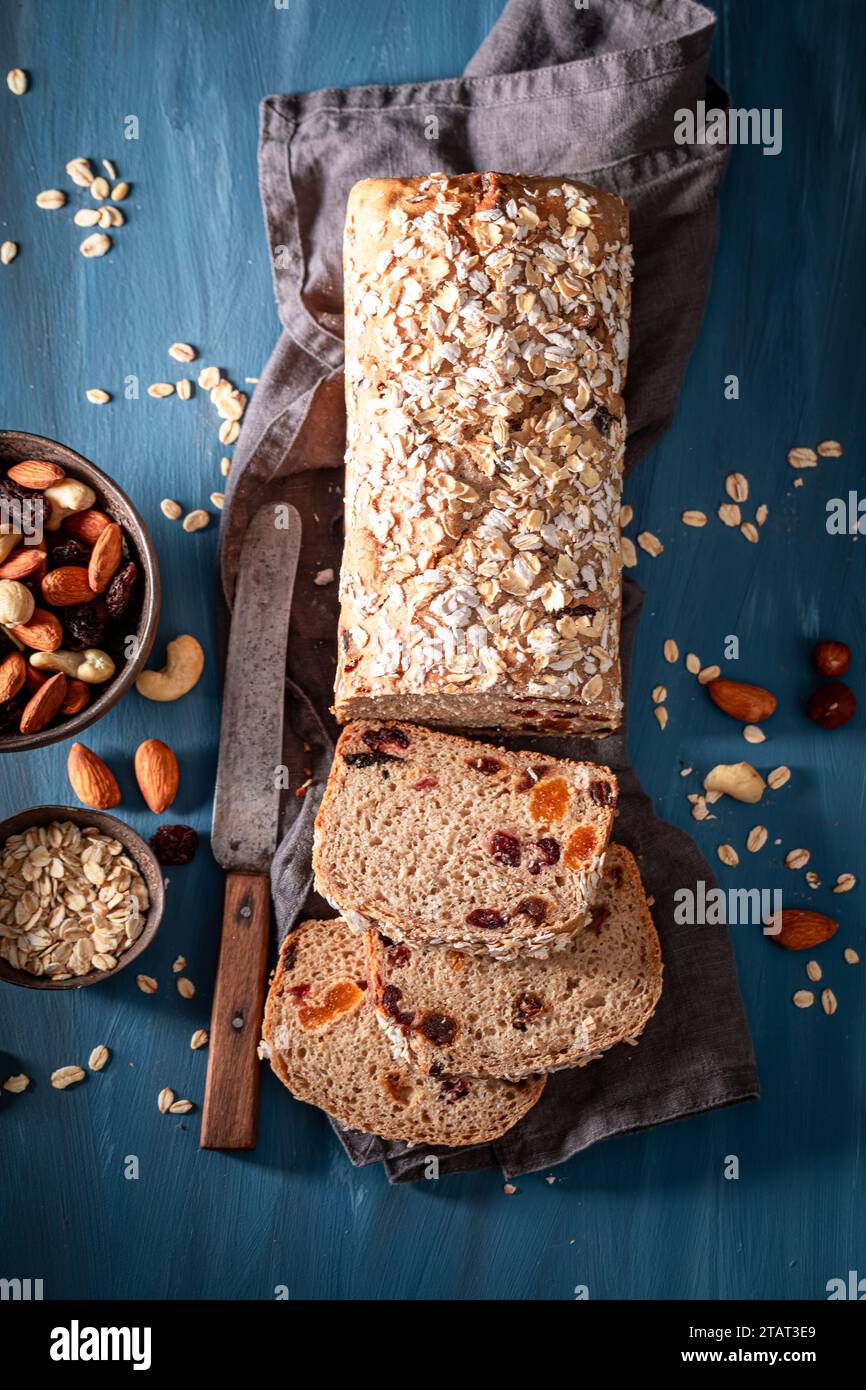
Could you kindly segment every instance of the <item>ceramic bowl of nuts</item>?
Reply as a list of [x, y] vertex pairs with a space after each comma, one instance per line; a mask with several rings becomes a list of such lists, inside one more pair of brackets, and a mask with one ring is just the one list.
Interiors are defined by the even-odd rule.
[[72, 737], [106, 713], [133, 683], [146, 662], [155, 635], [159, 611], [159, 577], [153, 544], [141, 517], [124, 492], [104, 472], [66, 446], [44, 437], [15, 431], [0, 431], [0, 751], [20, 752]]
[[34, 989], [75, 989], [108, 980], [138, 958], [153, 939], [159, 927], [164, 905], [163, 872], [152, 850], [136, 832], [112, 815], [80, 807], [46, 806], [26, 810], [0, 822], [0, 980]]

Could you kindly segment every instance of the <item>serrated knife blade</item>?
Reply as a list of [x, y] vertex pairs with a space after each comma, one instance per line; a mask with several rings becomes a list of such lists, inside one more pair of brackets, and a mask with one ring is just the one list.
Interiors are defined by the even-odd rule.
[[283, 736], [286, 658], [292, 597], [300, 551], [302, 522], [295, 508], [283, 503], [262, 507], [252, 518], [242, 544], [230, 627], [212, 827], [212, 851], [227, 873], [220, 951], [212, 1008], [207, 1077], [200, 1143], [203, 1148], [252, 1149], [257, 1141], [259, 1074], [258, 1049], [265, 990], [270, 914], [269, 872], [278, 832]]

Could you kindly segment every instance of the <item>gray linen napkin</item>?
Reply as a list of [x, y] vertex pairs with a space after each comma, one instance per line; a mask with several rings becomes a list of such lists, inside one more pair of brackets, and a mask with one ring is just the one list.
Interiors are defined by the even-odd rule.
[[[717, 196], [726, 158], [724, 147], [673, 145], [674, 111], [702, 99], [719, 106], [727, 100], [705, 75], [714, 17], [693, 0], [595, 0], [585, 12], [558, 0], [512, 0], [461, 78], [423, 84], [335, 89], [265, 99], [261, 115], [260, 178], [282, 334], [250, 404], [230, 475], [220, 542], [225, 600], [231, 601], [239, 546], [250, 514], [266, 501], [291, 500], [302, 514], [304, 540], [292, 614], [287, 679], [286, 762], [313, 778], [304, 795], [285, 797], [282, 840], [273, 864], [272, 885], [280, 937], [305, 913], [328, 911], [309, 889], [312, 824], [332, 752], [330, 715], [337, 617], [336, 583], [315, 583], [338, 571], [342, 537], [341, 467], [343, 450], [341, 241], [346, 195], [358, 177], [495, 169], [572, 175], [621, 194], [631, 209], [636, 272], [629, 382], [627, 468], [633, 467], [669, 424], [703, 311], [717, 234]], [[666, 966], [662, 1002], [637, 1048], [618, 1047], [600, 1063], [552, 1077], [539, 1104], [497, 1144], [435, 1150], [441, 1174], [498, 1165], [510, 1177], [559, 1162], [599, 1139], [754, 1097], [758, 1092], [754, 1059], [725, 928], [681, 927], [673, 923], [673, 892], [702, 880], [713, 886], [712, 872], [688, 836], [656, 817], [627, 761], [624, 730], [606, 740], [533, 740], [533, 747], [608, 763], [619, 775], [621, 791], [615, 837], [634, 851], [654, 907]], [[423, 1177], [428, 1151], [335, 1128], [353, 1164], [382, 1161], [392, 1182]], [[626, 661], [643, 596], [629, 581], [624, 600], [623, 648]]]

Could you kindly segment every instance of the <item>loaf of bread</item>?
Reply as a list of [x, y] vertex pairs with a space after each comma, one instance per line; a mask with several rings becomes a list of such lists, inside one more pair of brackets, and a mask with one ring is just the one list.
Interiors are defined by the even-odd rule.
[[455, 1073], [515, 1078], [584, 1064], [618, 1043], [635, 1038], [645, 1027], [661, 996], [662, 966], [658, 939], [634, 859], [626, 848], [612, 844], [607, 852], [603, 877], [588, 927], [546, 960], [497, 961], [489, 957], [396, 943], [374, 931], [367, 932], [368, 972], [375, 1009], [398, 1057], [432, 1076]]
[[396, 721], [386, 724], [361, 721], [349, 725], [341, 734], [315, 827], [313, 862], [317, 890], [356, 928], [378, 927], [393, 940], [488, 953], [504, 960], [515, 955], [543, 955], [568, 943], [569, 936], [585, 923], [599, 880], [614, 819], [617, 781], [607, 767], [498, 748], [439, 731]]
[[476, 173], [362, 181], [349, 194], [345, 234], [346, 538], [341, 575], [340, 643], [335, 705], [338, 720], [398, 718], [458, 728], [606, 735], [620, 723], [621, 696], [618, 654], [621, 589], [619, 510], [625, 431], [623, 398], [628, 346], [631, 268], [627, 210], [621, 199], [565, 178]]
[[378, 1023], [368, 999], [363, 940], [338, 921], [307, 921], [286, 937], [268, 996], [263, 1033], [272, 1069], [297, 1099], [315, 1104], [349, 1128], [407, 1142], [458, 1146], [496, 1139], [515, 1124], [538, 1101], [547, 1079], [543, 1076], [518, 1082], [425, 1075], [404, 1062], [395, 1061], [386, 1035]]

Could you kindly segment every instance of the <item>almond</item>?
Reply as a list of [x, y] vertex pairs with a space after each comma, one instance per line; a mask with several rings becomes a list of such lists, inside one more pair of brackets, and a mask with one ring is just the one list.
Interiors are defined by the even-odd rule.
[[122, 555], [122, 535], [120, 527], [115, 522], [111, 522], [101, 530], [90, 556], [88, 568], [88, 579], [90, 587], [95, 593], [102, 593], [106, 588], [119, 567]]
[[85, 682], [75, 678], [67, 678], [67, 694], [60, 711], [64, 716], [71, 716], [78, 713], [88, 705], [90, 698], [90, 688]]
[[0, 663], [0, 703], [10, 700], [22, 689], [26, 679], [26, 665], [20, 652], [15, 651], [8, 654]]
[[12, 634], [30, 648], [42, 651], [55, 651], [61, 646], [63, 634], [60, 622], [55, 615], [44, 609], [36, 608], [28, 622], [14, 625], [11, 629]]
[[43, 542], [36, 545], [20, 545], [9, 558], [0, 565], [0, 579], [20, 579], [36, 575], [44, 568], [46, 560], [46, 548]]
[[58, 712], [66, 696], [66, 678], [63, 673], [59, 673], [43, 683], [32, 696], [22, 712], [19, 728], [22, 734], [34, 734], [39, 732], [49, 724]]
[[773, 914], [766, 924], [768, 928], [780, 927], [780, 930], [767, 933], [776, 944], [789, 950], [810, 949], [833, 937], [839, 927], [837, 921], [825, 915], [810, 910], [794, 908], [796, 909], [783, 909], [781, 913]]
[[750, 724], [759, 723], [773, 714], [777, 705], [777, 700], [768, 690], [756, 685], [724, 678], [718, 678], [706, 683], [706, 688], [716, 706], [725, 713], [743, 723]]
[[70, 749], [67, 762], [67, 771], [70, 783], [75, 794], [82, 803], [94, 809], [103, 810], [111, 809], [119, 804], [121, 797], [119, 786], [112, 772], [100, 758], [84, 745], [76, 742]]
[[177, 793], [179, 781], [179, 769], [175, 754], [166, 744], [156, 739], [149, 739], [140, 744], [136, 752], [134, 764], [136, 777], [143, 797], [152, 812], [159, 815], [171, 805]]
[[63, 566], [44, 575], [42, 582], [42, 594], [46, 602], [54, 607], [66, 607], [85, 603], [93, 599], [94, 595], [89, 583], [88, 570], [81, 566]]
[[63, 468], [54, 463], [38, 460], [24, 460], [6, 470], [9, 478], [20, 485], [35, 490], [43, 490], [48, 487], [60, 483], [66, 476]]
[[74, 513], [64, 518], [62, 524], [62, 528], [65, 533], [91, 546], [95, 544], [104, 529], [111, 524], [111, 520], [106, 514], [93, 508], [89, 508], [80, 512]]

